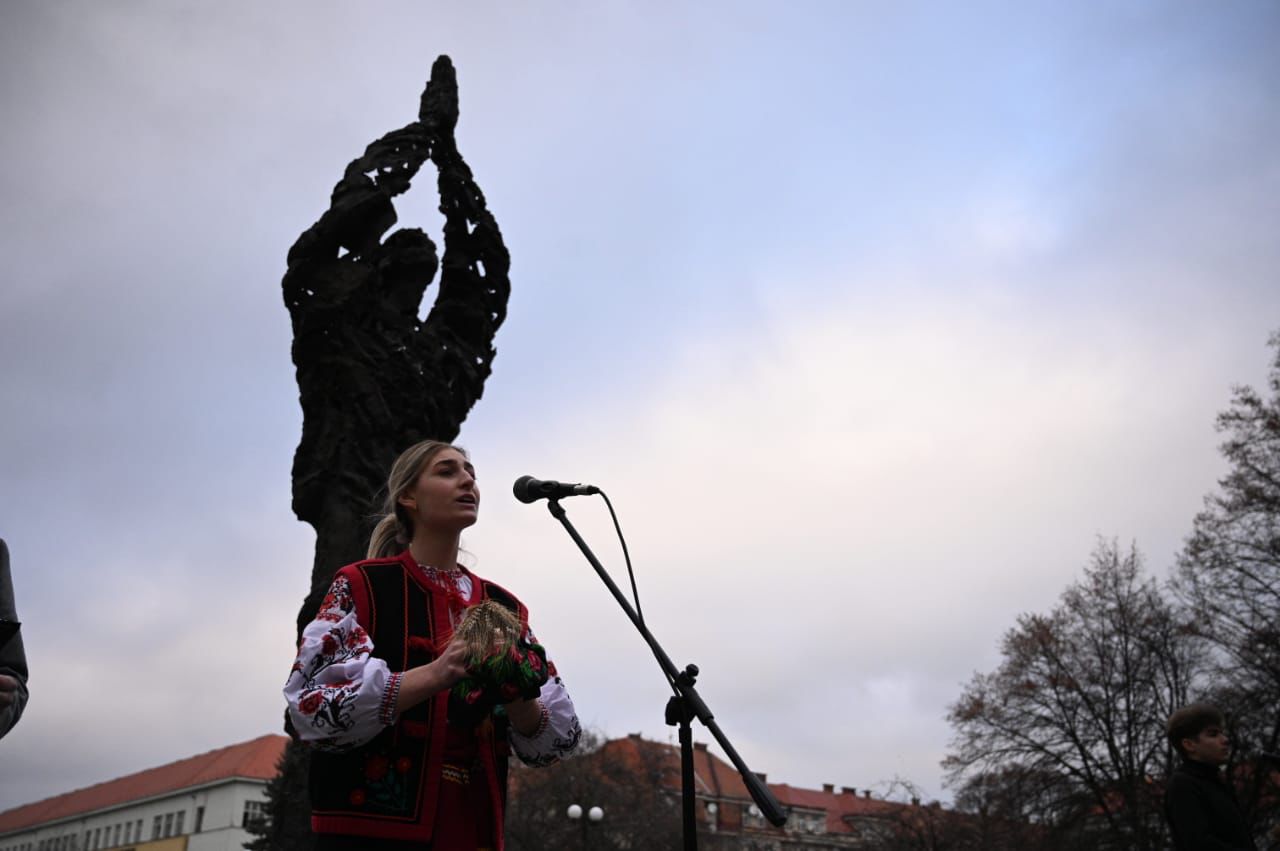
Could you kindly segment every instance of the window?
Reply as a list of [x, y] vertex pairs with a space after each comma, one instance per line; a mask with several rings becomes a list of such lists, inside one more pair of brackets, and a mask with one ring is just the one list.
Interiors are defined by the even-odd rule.
[[202, 830], [202, 826], [205, 808], [203, 806], [199, 806], [196, 810], [195, 823], [193, 829], [193, 833], [198, 833]]
[[265, 802], [251, 800], [245, 802], [242, 822], [242, 826], [246, 828], [255, 825], [263, 823], [266, 819]]
[[96, 828], [93, 832], [93, 837], [91, 847], [93, 849], [97, 849], [100, 847], [101, 833], [101, 828]]
[[122, 825], [118, 823], [114, 827], [114, 837], [112, 842], [113, 846], [119, 846], [121, 843], [121, 839]]
[[176, 816], [175, 825], [175, 835], [182, 835], [185, 818], [185, 810], [177, 812]]
[[162, 816], [156, 815], [153, 822], [152, 837], [151, 835], [152, 840], [160, 839], [161, 835]]
[[142, 842], [143, 819], [138, 819], [135, 823], [134, 838], [133, 842]]
[[164, 824], [163, 837], [167, 838], [173, 835], [172, 827], [173, 828], [174, 813], [169, 813], [164, 815]]

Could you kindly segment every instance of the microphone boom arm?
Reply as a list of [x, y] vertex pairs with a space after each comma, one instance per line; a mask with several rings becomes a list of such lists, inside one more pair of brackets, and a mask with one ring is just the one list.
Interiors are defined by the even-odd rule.
[[766, 819], [775, 826], [782, 826], [788, 819], [773, 794], [759, 777], [750, 770], [715, 722], [712, 712], [697, 692], [694, 681], [698, 673], [697, 667], [691, 664], [683, 671], [679, 671], [569, 520], [557, 498], [548, 500], [548, 510], [562, 525], [617, 601], [650, 648], [677, 695], [668, 706], [667, 719], [669, 724], [681, 723], [682, 758], [686, 782], [684, 806], [686, 848], [696, 848], [696, 834], [690, 844], [692, 832], [692, 747], [686, 748], [689, 719], [696, 718], [709, 730], [740, 774], [752, 798]]

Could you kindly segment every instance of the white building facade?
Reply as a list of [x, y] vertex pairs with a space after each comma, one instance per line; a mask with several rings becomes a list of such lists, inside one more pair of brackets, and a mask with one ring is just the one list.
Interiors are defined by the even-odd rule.
[[[0, 813], [0, 851], [225, 851], [238, 851], [253, 837], [245, 828], [265, 815], [265, 788], [284, 743], [284, 737], [271, 736], [208, 754]], [[256, 745], [247, 759], [227, 752]], [[176, 788], [155, 788], [175, 784]], [[203, 766], [190, 763], [203, 760]]]

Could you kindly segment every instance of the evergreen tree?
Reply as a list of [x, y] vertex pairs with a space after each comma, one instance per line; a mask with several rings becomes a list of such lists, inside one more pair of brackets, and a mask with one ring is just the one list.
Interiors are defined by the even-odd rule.
[[310, 812], [306, 782], [309, 751], [303, 747], [287, 747], [282, 753], [278, 766], [278, 774], [266, 785], [267, 817], [244, 826], [255, 838], [243, 846], [250, 851], [276, 851], [281, 848], [290, 851], [308, 851], [315, 846], [310, 824]]

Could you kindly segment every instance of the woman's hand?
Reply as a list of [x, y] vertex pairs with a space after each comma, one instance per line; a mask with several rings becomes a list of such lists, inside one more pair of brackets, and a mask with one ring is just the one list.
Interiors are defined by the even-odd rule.
[[537, 698], [530, 700], [517, 700], [506, 704], [506, 710], [512, 726], [519, 734], [526, 736], [533, 736], [539, 729], [542, 723], [543, 707]]
[[0, 675], [0, 710], [16, 702], [18, 690], [18, 682], [15, 678], [5, 675]]
[[451, 641], [442, 654], [428, 664], [405, 671], [402, 678], [396, 709], [400, 713], [451, 687], [466, 675], [468, 666], [468, 653], [465, 643], [455, 638]]

